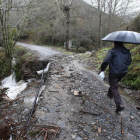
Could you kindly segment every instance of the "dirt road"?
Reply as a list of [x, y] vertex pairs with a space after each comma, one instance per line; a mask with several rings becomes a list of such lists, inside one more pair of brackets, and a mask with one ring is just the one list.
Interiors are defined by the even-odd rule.
[[[36, 110], [35, 115], [38, 121], [37, 124], [45, 125], [46, 124], [51, 124], [60, 126], [62, 130], [56, 139], [61, 140], [73, 140], [71, 139], [78, 140], [121, 140], [119, 139], [128, 140], [140, 140], [140, 112], [135, 108], [135, 104], [125, 96], [122, 96], [125, 109], [121, 114], [115, 114], [115, 104], [113, 100], [108, 99], [107, 94], [108, 86], [99, 78], [97, 74], [84, 68], [79, 62], [76, 56], [71, 56], [73, 57], [68, 57], [64, 58], [60, 61], [58, 61], [52, 64], [50, 70], [50, 75], [46, 87], [41, 96], [42, 96], [40, 103]], [[75, 91], [78, 91], [80, 95], [77, 96], [73, 94], [78, 92]]]
[[[80, 63], [78, 55], [72, 56], [67, 56], [63, 57], [59, 54], [58, 57], [52, 57], [49, 76], [44, 85], [46, 86], [40, 96], [40, 100], [36, 109], [34, 116], [36, 116], [31, 120], [37, 125], [45, 125], [47, 124], [60, 126], [61, 130], [59, 134], [56, 139], [61, 140], [121, 140], [119, 139], [128, 140], [140, 140], [140, 112], [135, 108], [136, 104], [131, 100], [125, 96], [122, 96], [123, 102], [126, 109], [120, 114], [115, 114], [115, 105], [114, 101], [109, 99], [106, 94], [108, 90], [108, 86], [105, 82], [101, 80], [96, 72], [85, 69], [86, 64]], [[75, 95], [78, 91], [79, 95]]]
[[60, 52], [56, 51], [51, 48], [42, 46], [34, 45], [23, 43], [18, 42], [18, 43], [15, 44], [26, 48], [34, 51], [35, 53], [36, 51], [36, 55], [41, 59], [47, 59], [47, 58], [57, 54], [62, 54]]
[[[136, 107], [137, 104], [131, 100], [127, 97], [122, 95], [123, 102], [126, 109], [119, 114], [115, 114], [115, 105], [114, 101], [108, 98], [106, 94], [108, 90], [108, 86], [105, 82], [101, 80], [96, 72], [85, 69], [88, 65], [81, 62], [79, 55], [71, 56], [64, 56], [59, 54], [56, 56], [50, 57], [49, 60], [51, 63], [49, 73], [46, 77], [46, 79], [41, 89], [39, 98], [38, 99], [38, 104], [36, 108], [33, 116], [30, 123], [26, 139], [31, 140], [44, 140], [47, 136], [50, 140], [54, 139], [59, 140], [140, 140], [140, 111]], [[36, 94], [40, 79], [32, 79], [29, 83], [27, 89], [18, 96], [20, 100], [12, 106], [18, 108], [20, 115], [21, 113], [22, 123], [18, 127], [22, 128], [23, 124], [24, 126], [27, 120], [33, 104], [34, 98]], [[47, 124], [56, 128], [60, 127], [62, 129], [60, 131], [47, 129], [46, 126]], [[22, 131], [18, 130], [18, 132], [21, 136]]]

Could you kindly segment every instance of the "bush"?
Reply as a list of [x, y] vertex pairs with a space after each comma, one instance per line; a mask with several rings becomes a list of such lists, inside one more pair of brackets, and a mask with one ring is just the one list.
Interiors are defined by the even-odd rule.
[[127, 49], [128, 47], [131, 51], [132, 57], [132, 62], [128, 69], [128, 73], [123, 80], [123, 82], [127, 85], [131, 86], [136, 89], [140, 89], [140, 46], [138, 45], [127, 45]]
[[2, 49], [0, 51], [0, 79], [4, 79], [2, 78], [9, 76], [11, 73], [11, 59], [9, 59], [9, 60], [5, 58], [5, 51], [6, 50]]
[[140, 32], [140, 14], [131, 22], [130, 26], [130, 30], [138, 32]]
[[14, 49], [13, 56], [16, 60], [16, 63], [13, 67], [13, 71], [15, 72], [16, 80], [19, 81], [22, 79], [23, 79], [22, 72], [22, 65], [29, 62], [33, 59], [34, 59], [34, 57], [32, 53], [26, 49], [22, 47], [18, 46], [17, 45]]

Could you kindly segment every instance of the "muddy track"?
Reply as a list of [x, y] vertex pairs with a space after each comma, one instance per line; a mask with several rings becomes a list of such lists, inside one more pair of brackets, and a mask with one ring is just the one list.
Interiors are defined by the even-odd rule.
[[[85, 64], [80, 64], [79, 57], [75, 56], [68, 56], [58, 55], [49, 58], [49, 62], [52, 62], [50, 66], [49, 73], [45, 75], [44, 83], [41, 88], [37, 104], [28, 129], [27, 129], [26, 125], [33, 103], [40, 81], [40, 77], [36, 77], [36, 79], [31, 79], [28, 85], [28, 88], [18, 95], [18, 99], [9, 104], [12, 112], [8, 112], [5, 107], [6, 106], [0, 107], [1, 111], [6, 110], [5, 114], [9, 114], [9, 117], [3, 115], [9, 124], [12, 122], [13, 134], [13, 139], [17, 140], [23, 137], [28, 140], [36, 140], [34, 139], [42, 140], [46, 138], [50, 139], [63, 140], [122, 140], [140, 140], [140, 112], [135, 108], [136, 104], [131, 100], [128, 97], [122, 96], [123, 102], [126, 109], [120, 114], [115, 114], [115, 105], [114, 101], [108, 98], [106, 94], [108, 90], [108, 86], [105, 82], [101, 80], [96, 72], [88, 70], [84, 68]], [[48, 124], [51, 128], [53, 127], [55, 129], [48, 129]], [[26, 136], [25, 134], [23, 130], [27, 130]], [[60, 127], [60, 131], [56, 129]]]
[[[32, 120], [36, 125], [46, 125], [46, 124], [59, 126], [61, 129], [60, 133], [57, 135], [56, 139], [61, 140], [113, 140], [117, 140], [121, 139], [128, 140], [140, 140], [140, 121], [139, 116], [140, 114], [136, 108], [134, 103], [127, 98], [123, 96], [123, 102], [126, 109], [120, 114], [115, 114], [115, 104], [113, 100], [108, 99], [107, 94], [108, 87], [98, 76], [98, 75], [93, 72], [87, 70], [82, 67], [79, 63], [76, 57], [67, 57], [59, 60], [53, 63], [50, 68], [49, 76], [45, 84], [46, 86], [40, 97], [40, 100], [36, 109], [34, 116]], [[79, 92], [79, 96], [73, 94]], [[44, 136], [40, 136], [39, 139], [43, 139]]]

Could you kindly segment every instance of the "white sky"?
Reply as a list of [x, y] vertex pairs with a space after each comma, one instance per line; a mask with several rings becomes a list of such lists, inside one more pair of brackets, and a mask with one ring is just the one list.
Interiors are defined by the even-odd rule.
[[[131, 0], [133, 1], [131, 5], [129, 6], [132, 6], [131, 11], [134, 12], [140, 13], [140, 0]], [[86, 2], [90, 4], [92, 2], [90, 1], [95, 1], [97, 0], [83, 0]], [[121, 1], [125, 1], [127, 0], [123, 0]], [[102, 1], [103, 0], [101, 0], [101, 1]]]

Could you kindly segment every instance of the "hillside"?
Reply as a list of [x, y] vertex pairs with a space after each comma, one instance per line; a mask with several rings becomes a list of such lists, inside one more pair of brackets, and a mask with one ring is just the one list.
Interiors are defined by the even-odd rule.
[[[65, 41], [66, 19], [65, 12], [64, 12], [61, 4], [56, 2], [55, 0], [47, 1], [43, 0], [40, 2], [33, 2], [36, 6], [30, 10], [30, 16], [26, 24], [26, 27], [22, 33], [22, 36], [26, 35], [25, 34], [29, 36], [28, 40], [30, 40], [37, 44], [48, 44], [57, 45], [63, 46]], [[87, 50], [91, 50], [96, 47], [97, 47], [97, 43], [99, 32], [98, 33], [99, 23], [99, 17], [98, 10], [85, 2], [82, 0], [75, 0], [77, 1], [73, 1], [73, 3], [71, 7], [70, 8], [70, 13], [69, 34], [69, 39], [74, 41], [79, 46], [86, 48]], [[120, 20], [119, 19], [115, 14], [114, 18], [118, 20], [111, 21], [111, 24], [113, 24], [113, 28], [111, 28], [109, 18], [107, 15], [102, 12], [102, 24], [103, 32], [102, 36], [103, 36], [109, 32], [119, 28], [119, 24], [113, 23]]]

